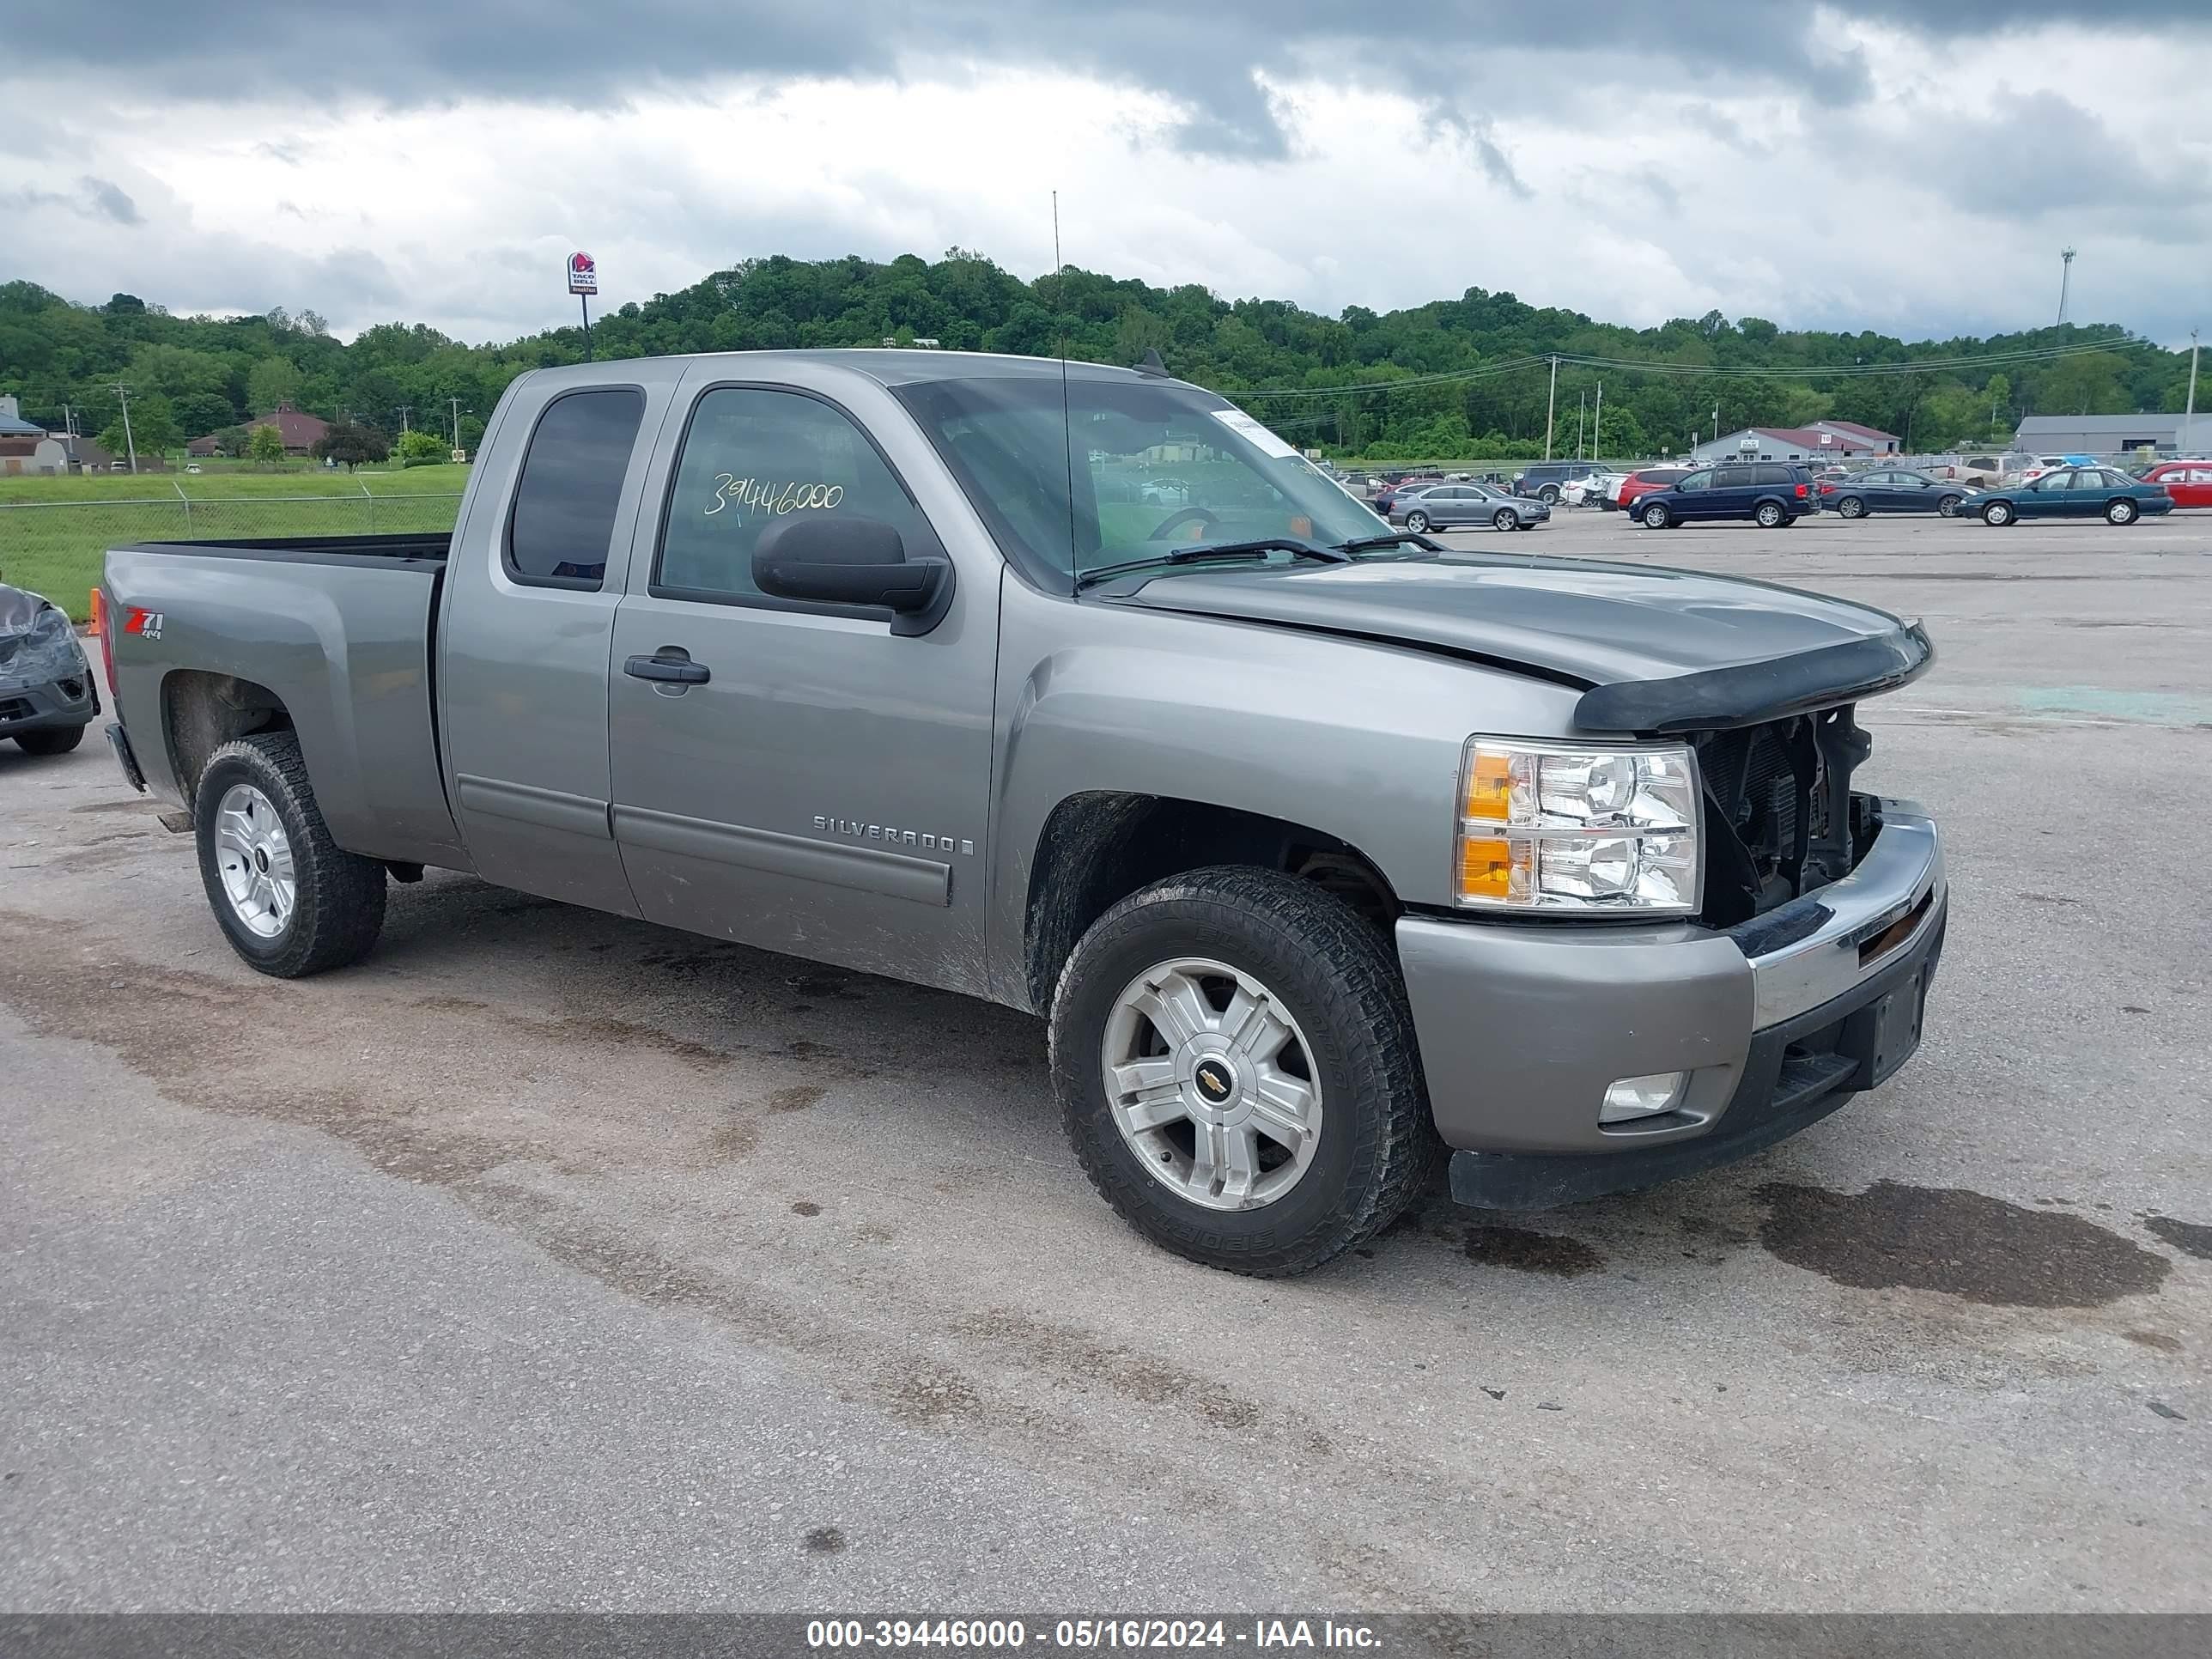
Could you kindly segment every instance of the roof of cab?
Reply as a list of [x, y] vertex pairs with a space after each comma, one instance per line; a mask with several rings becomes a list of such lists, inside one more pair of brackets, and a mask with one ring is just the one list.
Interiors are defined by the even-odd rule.
[[[660, 359], [605, 361], [560, 366], [537, 373], [562, 380], [601, 379], [634, 362], [696, 362], [746, 367], [744, 372], [773, 373], [781, 364], [832, 366], [862, 374], [886, 386], [969, 379], [1055, 378], [1064, 370], [1061, 359], [952, 350], [862, 348], [677, 354]], [[1148, 379], [1133, 369], [1067, 360], [1064, 372], [1075, 379], [1135, 380]]]

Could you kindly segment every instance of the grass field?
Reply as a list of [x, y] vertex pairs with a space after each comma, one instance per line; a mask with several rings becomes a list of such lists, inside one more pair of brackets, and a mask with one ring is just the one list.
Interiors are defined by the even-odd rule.
[[238, 471], [0, 478], [0, 580], [41, 593], [81, 622], [87, 619], [89, 594], [107, 547], [132, 541], [360, 534], [449, 530], [455, 521], [468, 467], [441, 465], [350, 474], [305, 468], [273, 473]]

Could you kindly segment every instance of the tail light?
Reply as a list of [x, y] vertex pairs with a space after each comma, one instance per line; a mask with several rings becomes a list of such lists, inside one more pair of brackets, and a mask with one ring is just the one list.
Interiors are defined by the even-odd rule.
[[91, 627], [100, 638], [105, 678], [112, 699], [119, 698], [113, 653], [112, 610], [106, 601], [102, 590], [95, 586], [91, 591], [89, 599], [89, 617]]
[[1795, 489], [1796, 496], [1800, 499], [1806, 499], [1808, 495], [1808, 488], [1807, 484], [1802, 483], [1796, 485]]

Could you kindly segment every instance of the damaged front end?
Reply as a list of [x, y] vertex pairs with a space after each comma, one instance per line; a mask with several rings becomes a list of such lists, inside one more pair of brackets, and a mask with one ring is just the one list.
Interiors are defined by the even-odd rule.
[[0, 585], [0, 738], [23, 737], [83, 726], [98, 715], [99, 703], [90, 665], [64, 613], [38, 595]]

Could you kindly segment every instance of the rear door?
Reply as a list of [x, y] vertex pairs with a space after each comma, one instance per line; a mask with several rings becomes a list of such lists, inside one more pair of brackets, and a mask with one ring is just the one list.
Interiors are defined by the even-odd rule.
[[1756, 490], [1753, 465], [1738, 464], [1723, 465], [1715, 469], [1712, 488], [1705, 494], [1701, 516], [1715, 519], [1749, 518]]
[[[678, 927], [955, 990], [984, 989], [983, 917], [999, 583], [1004, 564], [971, 540], [943, 546], [934, 526], [969, 510], [919, 430], [882, 387], [843, 368], [810, 365], [763, 384], [733, 374], [742, 358], [698, 362], [657, 459], [625, 599], [615, 619], [611, 697], [613, 828], [642, 915]], [[750, 559], [763, 531], [793, 511], [865, 516], [896, 527], [910, 557], [946, 551], [958, 568], [950, 611], [927, 635], [897, 636], [880, 608], [783, 601], [759, 592]], [[692, 681], [640, 677], [639, 666], [656, 659], [702, 671]]]
[[609, 824], [608, 653], [655, 429], [672, 402], [681, 364], [633, 363], [601, 380], [562, 370], [520, 384], [510, 395], [481, 464], [502, 468], [502, 476], [480, 477], [467, 521], [457, 532], [438, 647], [441, 724], [453, 805], [476, 872], [499, 885], [620, 914], [636, 914]]

